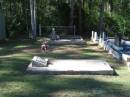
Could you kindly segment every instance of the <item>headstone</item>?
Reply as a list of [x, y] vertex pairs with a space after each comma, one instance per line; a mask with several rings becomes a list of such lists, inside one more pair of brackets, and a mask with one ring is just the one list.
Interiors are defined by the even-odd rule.
[[91, 34], [91, 40], [93, 40], [94, 36], [94, 31], [92, 31]]
[[55, 28], [52, 28], [51, 37], [52, 40], [56, 40], [56, 33]]
[[97, 41], [98, 39], [98, 35], [96, 31], [94, 34], [94, 40]]
[[48, 66], [47, 61], [48, 63], [48, 59], [43, 59], [37, 56], [34, 56], [32, 60], [32, 66], [35, 67], [47, 67]]

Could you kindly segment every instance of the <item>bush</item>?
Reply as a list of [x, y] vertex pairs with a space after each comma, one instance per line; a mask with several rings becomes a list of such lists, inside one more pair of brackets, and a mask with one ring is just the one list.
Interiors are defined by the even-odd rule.
[[119, 32], [123, 34], [124, 34], [125, 31], [126, 33], [126, 26], [125, 28], [126, 22], [126, 21], [124, 17], [120, 15], [114, 13], [110, 14], [107, 14], [106, 12], [105, 17], [105, 31], [109, 33], [110, 35], [114, 35], [115, 33], [119, 33]]

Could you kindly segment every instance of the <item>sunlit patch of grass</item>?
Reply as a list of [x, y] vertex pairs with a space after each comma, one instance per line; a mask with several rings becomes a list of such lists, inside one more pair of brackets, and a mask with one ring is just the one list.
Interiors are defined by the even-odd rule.
[[14, 48], [20, 49], [18, 48], [25, 48], [30, 46], [27, 45], [19, 45]]

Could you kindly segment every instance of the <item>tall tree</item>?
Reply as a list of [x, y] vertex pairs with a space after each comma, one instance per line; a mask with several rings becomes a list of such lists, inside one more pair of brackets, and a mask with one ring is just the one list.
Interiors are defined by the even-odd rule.
[[36, 30], [37, 32], [36, 26], [37, 28], [36, 19], [36, 0], [30, 0], [30, 6], [31, 20], [31, 24], [32, 34], [32, 38], [35, 39], [36, 39]]
[[70, 26], [73, 26], [74, 24], [74, 10], [75, 0], [70, 0]]
[[99, 24], [99, 34], [101, 34], [103, 32], [104, 28], [104, 0], [100, 0], [100, 11]]
[[79, 9], [79, 18], [78, 20], [79, 24], [78, 22], [79, 32], [80, 36], [82, 33], [82, 4], [83, 4], [82, 0], [78, 0], [79, 5], [78, 3]]

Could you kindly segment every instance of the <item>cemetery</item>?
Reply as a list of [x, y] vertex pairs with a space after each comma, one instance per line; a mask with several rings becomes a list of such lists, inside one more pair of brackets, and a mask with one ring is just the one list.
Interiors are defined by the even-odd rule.
[[0, 0], [0, 97], [130, 97], [130, 0]]

